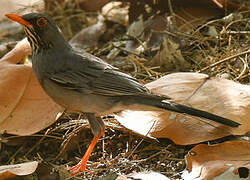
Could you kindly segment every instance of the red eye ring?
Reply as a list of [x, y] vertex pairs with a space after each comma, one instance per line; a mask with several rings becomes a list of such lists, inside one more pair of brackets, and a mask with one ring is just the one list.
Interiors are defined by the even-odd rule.
[[44, 18], [43, 17], [39, 18], [36, 22], [36, 23], [39, 27], [43, 27], [47, 24], [47, 20]]

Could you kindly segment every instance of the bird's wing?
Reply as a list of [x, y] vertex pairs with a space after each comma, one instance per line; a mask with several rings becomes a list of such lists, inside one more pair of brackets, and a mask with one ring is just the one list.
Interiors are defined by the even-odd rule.
[[51, 80], [55, 83], [59, 84], [63, 87], [69, 89], [80, 91], [87, 93], [109, 96], [122, 96], [140, 94], [144, 94], [149, 91], [139, 82], [134, 78], [126, 74], [119, 71], [115, 68], [96, 57], [88, 54], [85, 54], [80, 56], [77, 55], [73, 58], [75, 62], [71, 62], [71, 68], [65, 69], [55, 72], [49, 76], [50, 80]]

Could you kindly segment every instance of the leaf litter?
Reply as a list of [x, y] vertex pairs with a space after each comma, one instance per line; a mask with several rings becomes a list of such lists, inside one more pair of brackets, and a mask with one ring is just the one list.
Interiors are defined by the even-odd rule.
[[[184, 33], [187, 31], [170, 31], [171, 28], [160, 32], [176, 41], [176, 36], [179, 44], [178, 50], [180, 54], [191, 66], [186, 71], [195, 71], [204, 72], [210, 76], [217, 76], [229, 79], [245, 84], [249, 84], [250, 79], [249, 74], [249, 11], [244, 11], [241, 13], [234, 13], [222, 18], [209, 20], [211, 15], [202, 22], [200, 21], [197, 26], [188, 26], [189, 33]], [[105, 137], [102, 138], [95, 149], [90, 159], [90, 164], [87, 171], [79, 177], [73, 177], [76, 179], [93, 179], [97, 177], [103, 177], [113, 173], [129, 174], [135, 171], [140, 172], [147, 170], [151, 170], [159, 172], [173, 179], [180, 179], [181, 172], [185, 167], [184, 157], [193, 146], [180, 146], [176, 145], [167, 139], [155, 139], [147, 138], [122, 127], [112, 116], [105, 119], [106, 128]], [[79, 160], [79, 159], [92, 139], [92, 135], [88, 128], [86, 120], [81, 116], [74, 114], [64, 114], [56, 123], [43, 130], [23, 139], [18, 144], [18, 139], [23, 137], [4, 134], [0, 137], [2, 143], [0, 160], [1, 164], [12, 164], [24, 162], [32, 160], [38, 160], [41, 162], [35, 174], [39, 179], [50, 173], [52, 177], [56, 177], [62, 179], [70, 179], [67, 173], [62, 167], [70, 166]], [[109, 20], [106, 24], [107, 26], [106, 32], [98, 38], [98, 45], [93, 47], [89, 47], [85, 50], [102, 58], [131, 74], [145, 83], [150, 82], [172, 72], [176, 72], [176, 69], [161, 69], [161, 63], [154, 65], [148, 64], [152, 58], [155, 58], [160, 49], [154, 46], [147, 46], [147, 42], [152, 42], [153, 33], [157, 34], [156, 45], [159, 40], [158, 32], [152, 31], [150, 36], [142, 37], [129, 37], [125, 35], [126, 31], [125, 22], [118, 24]], [[66, 1], [60, 4], [58, 0], [50, 4], [45, 0], [45, 6], [50, 14], [56, 19], [68, 40], [78, 31], [85, 27], [98, 23], [98, 14], [92, 11], [91, 13], [78, 8], [76, 1]], [[121, 50], [114, 58], [110, 60], [106, 58], [109, 51], [114, 48], [114, 42], [125, 42], [132, 40], [140, 44], [136, 48], [140, 46], [147, 48], [135, 54], [133, 49], [127, 50], [123, 43], [116, 47]], [[217, 141], [212, 143], [219, 143], [236, 137], [228, 137]], [[156, 8], [158, 2], [152, 1], [153, 12]], [[130, 15], [130, 19], [136, 19], [136, 15]], [[176, 11], [176, 16], [184, 11]], [[57, 7], [53, 9], [53, 3], [56, 3]], [[131, 5], [130, 12], [135, 7]], [[160, 38], [160, 42], [167, 41]], [[189, 24], [185, 22], [183, 25]]]

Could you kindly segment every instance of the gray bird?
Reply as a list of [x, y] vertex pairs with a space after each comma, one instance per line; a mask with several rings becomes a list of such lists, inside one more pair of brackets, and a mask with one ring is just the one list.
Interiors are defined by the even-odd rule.
[[45, 92], [57, 103], [70, 111], [81, 112], [85, 114], [89, 122], [94, 138], [83, 158], [77, 165], [71, 168], [71, 173], [75, 174], [85, 170], [87, 161], [99, 137], [103, 135], [104, 131], [104, 122], [98, 117], [127, 109], [136, 110], [156, 110], [163, 109], [171, 111], [190, 115], [214, 121], [228, 126], [235, 127], [239, 126], [240, 124], [231, 120], [219, 116], [211, 113], [169, 101], [166, 101], [166, 97], [153, 94], [148, 91], [139, 81], [127, 74], [121, 72], [116, 68], [105, 62], [99, 58], [87, 53], [80, 53], [73, 49], [64, 38], [55, 22], [48, 15], [39, 13], [30, 13], [22, 16], [14, 14], [6, 14], [7, 17], [23, 25], [29, 42], [32, 48], [32, 61], [34, 73]]

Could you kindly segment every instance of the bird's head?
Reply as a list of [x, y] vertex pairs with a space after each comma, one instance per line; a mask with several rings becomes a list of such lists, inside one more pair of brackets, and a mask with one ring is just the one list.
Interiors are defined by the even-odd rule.
[[58, 27], [54, 21], [51, 17], [45, 14], [39, 13], [30, 13], [22, 16], [15, 14], [6, 14], [7, 17], [14, 21], [15, 21], [24, 26], [24, 29], [33, 50], [35, 50], [41, 48], [49, 48], [55, 46], [53, 45], [59, 46], [65, 43], [66, 43]]

